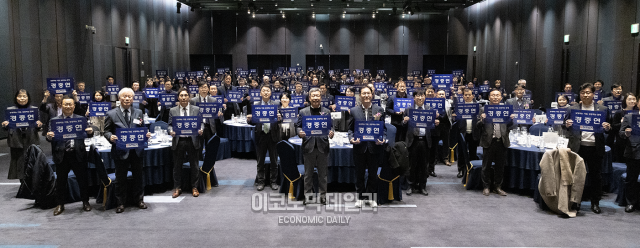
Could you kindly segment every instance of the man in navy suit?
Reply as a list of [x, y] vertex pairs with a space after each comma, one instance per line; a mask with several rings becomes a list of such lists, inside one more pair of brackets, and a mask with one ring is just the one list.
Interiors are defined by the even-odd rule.
[[[365, 193], [373, 195], [377, 193], [377, 168], [381, 165], [382, 155], [384, 152], [383, 145], [386, 141], [386, 127], [384, 127], [382, 140], [370, 141], [362, 141], [354, 138], [355, 121], [384, 121], [385, 117], [384, 110], [379, 106], [372, 104], [373, 94], [374, 90], [367, 86], [363, 86], [360, 91], [361, 105], [350, 108], [349, 131], [348, 133], [350, 142], [353, 146], [353, 158], [356, 168], [356, 189], [358, 196], [356, 207], [361, 207], [363, 203], [367, 203], [372, 207], [377, 207], [377, 203], [370, 197], [365, 201], [362, 194]], [[365, 170], [368, 170], [368, 178], [366, 188], [364, 182]]]
[[[140, 209], [146, 209], [147, 207], [143, 200], [144, 193], [143, 170], [143, 157], [142, 155], [144, 148], [139, 148], [132, 150], [118, 149], [115, 143], [118, 138], [115, 134], [117, 128], [127, 128], [144, 127], [143, 115], [141, 110], [132, 107], [134, 93], [131, 88], [122, 88], [118, 95], [120, 102], [120, 107], [112, 109], [106, 113], [105, 124], [104, 137], [112, 143], [111, 157], [115, 160], [116, 180], [115, 186], [118, 205], [116, 209], [116, 213], [122, 213], [124, 210], [124, 206], [127, 202], [127, 176], [128, 170], [131, 170], [134, 182], [132, 195], [137, 204]], [[147, 138], [151, 137], [151, 133], [147, 132]]]
[[[54, 139], [56, 129], [51, 131], [51, 124], [49, 124], [49, 130], [46, 136], [47, 141], [51, 142], [53, 156], [53, 160], [56, 165], [57, 172], [56, 185], [56, 201], [58, 205], [54, 210], [54, 216], [61, 214], [64, 210], [64, 204], [68, 193], [67, 184], [69, 170], [73, 170], [79, 184], [81, 198], [83, 203], [83, 211], [91, 211], [91, 206], [89, 203], [89, 197], [87, 191], [87, 153], [83, 138], [69, 139], [71, 140]], [[84, 116], [73, 114], [75, 107], [75, 102], [73, 98], [67, 96], [62, 99], [62, 114], [51, 119], [53, 120], [75, 118], [82, 118], [83, 122], [87, 120]], [[88, 126], [85, 130], [89, 137], [93, 137], [93, 129]]]

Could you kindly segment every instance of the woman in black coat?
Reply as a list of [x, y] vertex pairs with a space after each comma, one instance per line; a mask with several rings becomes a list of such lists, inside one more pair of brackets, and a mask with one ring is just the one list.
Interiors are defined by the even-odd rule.
[[[39, 145], [40, 143], [38, 132], [42, 127], [42, 122], [38, 119], [36, 127], [9, 128], [9, 121], [5, 120], [2, 124], [3, 128], [8, 131], [8, 135], [7, 142], [10, 149], [11, 158], [8, 175], [8, 179], [24, 179], [24, 153], [31, 144]], [[25, 89], [21, 89], [16, 92], [14, 99], [15, 106], [7, 108], [7, 110], [16, 109], [22, 109], [29, 108], [38, 109], [34, 106], [30, 106], [31, 99], [29, 94]]]

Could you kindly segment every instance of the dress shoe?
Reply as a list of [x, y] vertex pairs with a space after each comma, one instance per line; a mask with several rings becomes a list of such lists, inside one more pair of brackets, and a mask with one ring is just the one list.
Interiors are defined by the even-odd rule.
[[447, 160], [445, 160], [445, 165], [447, 166], [451, 166], [452, 164]]
[[371, 206], [369, 207], [375, 208], [379, 207], [378, 206], [376, 201], [370, 200], [369, 199], [368, 204]]
[[426, 189], [422, 189], [421, 188], [420, 193], [426, 196], [428, 196], [428, 193]]
[[257, 185], [256, 189], [259, 191], [260, 191], [264, 190], [265, 186], [262, 184], [258, 184], [260, 185]]
[[327, 204], [326, 199], [325, 197], [321, 197], [320, 202], [322, 205], [326, 205]]
[[86, 211], [91, 211], [92, 209], [92, 208], [88, 201], [83, 201], [83, 210]]
[[462, 178], [463, 176], [462, 171], [459, 171], [457, 175], [457, 178]]
[[405, 191], [406, 195], [411, 195], [412, 193], [412, 188], [410, 187]]
[[497, 188], [495, 191], [495, 193], [500, 195], [501, 196], [507, 196], [507, 193], [500, 188]]
[[54, 210], [53, 215], [54, 213], [54, 216], [60, 215], [65, 210], [64, 205], [58, 205]]
[[437, 174], [435, 172], [431, 172], [430, 175], [432, 177], [437, 177]]
[[116, 212], [116, 213], [120, 213], [124, 212], [125, 208], [124, 205], [119, 205], [118, 207], [117, 205]]
[[180, 188], [175, 188], [177, 189], [174, 189], [172, 196], [172, 198], [177, 198], [182, 192]]
[[142, 201], [141, 200], [138, 204], [138, 207], [141, 209], [147, 209], [147, 205]]
[[361, 208], [363, 203], [363, 201], [361, 200], [357, 200], [355, 204], [356, 209], [357, 208]]
[[635, 211], [635, 209], [634, 205], [627, 205], [625, 208], [625, 212], [630, 213]]
[[490, 192], [489, 188], [484, 188], [483, 192], [482, 193], [483, 195], [488, 196], [489, 196]]
[[199, 192], [198, 192], [197, 188], [192, 188], [192, 193], [193, 197], [197, 197], [199, 196]]
[[278, 190], [279, 189], [279, 185], [275, 184], [277, 183], [272, 183], [270, 187], [271, 187], [272, 190]]
[[601, 213], [601, 210], [598, 204], [592, 204], [591, 207], [591, 209], [594, 213], [599, 214]]

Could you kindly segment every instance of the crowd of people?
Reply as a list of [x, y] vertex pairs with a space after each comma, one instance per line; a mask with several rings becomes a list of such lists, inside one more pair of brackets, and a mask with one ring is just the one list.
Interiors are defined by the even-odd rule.
[[[92, 116], [87, 102], [80, 102], [77, 95], [87, 93], [85, 82], [77, 82], [74, 91], [67, 95], [45, 92], [39, 108], [32, 105], [30, 93], [21, 89], [16, 92], [13, 106], [7, 109], [38, 108], [41, 116], [35, 127], [11, 128], [7, 119], [2, 124], [9, 134], [7, 141], [12, 151], [8, 179], [22, 179], [24, 175], [24, 154], [27, 146], [40, 144], [39, 131], [51, 143], [53, 158], [58, 173], [56, 190], [58, 202], [53, 215], [60, 215], [64, 210], [64, 196], [67, 189], [67, 173], [72, 169], [78, 179], [84, 211], [91, 211], [87, 189], [87, 155], [83, 139], [55, 139], [57, 131], [52, 129], [49, 121], [68, 118], [85, 118], [90, 124], [85, 131], [88, 137], [99, 134], [112, 143], [111, 157], [115, 160], [117, 213], [124, 212], [128, 197], [133, 197], [137, 207], [145, 210], [142, 162], [142, 149], [123, 149], [116, 146], [116, 130], [143, 126], [145, 116], [168, 123], [168, 133], [173, 136], [171, 148], [174, 162], [173, 174], [174, 184], [172, 194], [174, 198], [182, 194], [182, 164], [186, 159], [191, 165], [191, 193], [196, 198], [200, 193], [196, 188], [199, 170], [198, 163], [207, 141], [216, 134], [223, 135], [223, 121], [245, 114], [248, 123], [254, 123], [257, 176], [256, 189], [261, 192], [266, 186], [278, 191], [277, 142], [297, 136], [301, 138], [305, 170], [305, 204], [314, 201], [326, 205], [327, 177], [330, 143], [336, 132], [347, 132], [352, 146], [356, 174], [357, 208], [365, 205], [378, 206], [371, 195], [377, 193], [377, 168], [384, 165], [382, 157], [388, 144], [385, 125], [379, 137], [365, 140], [356, 135], [358, 124], [364, 122], [387, 122], [396, 128], [395, 142], [405, 142], [409, 152], [409, 169], [401, 175], [407, 186], [406, 195], [428, 195], [426, 184], [429, 177], [438, 177], [434, 166], [439, 162], [451, 167], [451, 156], [456, 156], [459, 179], [464, 176], [470, 161], [479, 159], [476, 151], [480, 145], [484, 152], [482, 174], [483, 194], [507, 195], [502, 186], [510, 130], [532, 124], [517, 124], [513, 120], [516, 116], [511, 113], [509, 122], [499, 123], [488, 122], [484, 107], [491, 105], [510, 105], [514, 110], [535, 109], [526, 80], [519, 80], [509, 93], [500, 80], [479, 82], [476, 78], [468, 80], [462, 75], [451, 76], [450, 85], [446, 87], [434, 82], [433, 75], [411, 75], [394, 80], [381, 73], [375, 76], [355, 70], [351, 72], [313, 70], [306, 73], [281, 71], [271, 75], [225, 72], [210, 74], [206, 71], [200, 78], [149, 77], [144, 84], [134, 80], [130, 87], [122, 87], [117, 94], [107, 94], [107, 86], [116, 84], [112, 76], [106, 78], [105, 86], [91, 93], [91, 102], [111, 103], [110, 110], [103, 116]], [[582, 84], [575, 94], [571, 84], [566, 84], [551, 105], [539, 104], [538, 112], [553, 108], [567, 110], [563, 123], [552, 127], [569, 139], [568, 147], [583, 158], [589, 171], [591, 210], [600, 214], [599, 201], [602, 194], [601, 166], [606, 145], [612, 148], [614, 160], [627, 163], [626, 195], [628, 204], [624, 211], [633, 212], [638, 202], [640, 163], [640, 136], [631, 131], [640, 103], [632, 92], [623, 94], [622, 86], [613, 84], [609, 93], [603, 89], [604, 81]], [[203, 118], [200, 130], [192, 135], [176, 134], [172, 116], [201, 116], [198, 105], [220, 96], [224, 99], [223, 108], [212, 118]], [[572, 124], [571, 109], [607, 112], [607, 121], [602, 123], [603, 132], [581, 131]], [[340, 113], [330, 131], [321, 135], [313, 135], [304, 130], [303, 117], [330, 115], [331, 111]], [[251, 109], [260, 105], [278, 106], [277, 120], [270, 122], [255, 122]], [[416, 110], [437, 110], [431, 127], [415, 125], [409, 113]], [[159, 93], [176, 95], [177, 103], [171, 107], [162, 105], [158, 98], [144, 95], [145, 88], [159, 89]], [[356, 103], [348, 109], [337, 109], [336, 96], [354, 97]], [[284, 123], [280, 110], [298, 108], [297, 120], [292, 123]], [[470, 116], [457, 111], [460, 105], [477, 105], [477, 111]], [[426, 99], [442, 99], [445, 104], [436, 109], [426, 103]], [[320, 191], [313, 194], [313, 169], [318, 173]], [[604, 105], [611, 101], [621, 101], [621, 108], [614, 111]], [[242, 91], [240, 100], [232, 100], [229, 93]], [[126, 176], [130, 169], [134, 183], [127, 186]], [[396, 103], [412, 100], [410, 104], [398, 110]], [[267, 153], [272, 161], [267, 173], [265, 164]], [[304, 102], [296, 106], [292, 101], [301, 97]], [[198, 92], [191, 92], [189, 86], [197, 87]], [[456, 154], [449, 152], [458, 144]], [[142, 94], [142, 98], [134, 101], [134, 96]], [[259, 95], [252, 95], [250, 90], [259, 91]], [[365, 181], [365, 170], [370, 171]]]

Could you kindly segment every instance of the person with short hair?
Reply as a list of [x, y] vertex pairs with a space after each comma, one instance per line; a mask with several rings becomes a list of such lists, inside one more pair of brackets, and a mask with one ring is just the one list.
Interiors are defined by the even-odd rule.
[[[637, 180], [640, 174], [640, 135], [635, 135], [632, 133], [633, 115], [640, 114], [639, 110], [640, 106], [640, 101], [636, 101], [636, 105], [632, 107], [632, 111], [624, 116], [618, 136], [624, 141], [624, 155], [627, 167], [626, 172], [627, 175], [624, 183], [626, 200], [627, 204], [624, 211], [628, 213], [634, 212], [640, 202], [639, 203], [640, 195], [640, 184]], [[627, 99], [634, 97], [636, 96], [627, 95]]]
[[[36, 121], [37, 127], [21, 127], [9, 128], [9, 121], [5, 120], [2, 124], [2, 126], [8, 134], [7, 141], [8, 146], [10, 149], [10, 161], [7, 179], [24, 179], [25, 152], [31, 144], [40, 145], [40, 139], [38, 136], [38, 131], [42, 128], [43, 124], [40, 119]], [[25, 89], [19, 89], [14, 96], [14, 106], [8, 107], [7, 110], [23, 109], [30, 108], [37, 109], [37, 107], [30, 105], [31, 99], [30, 95]]]

